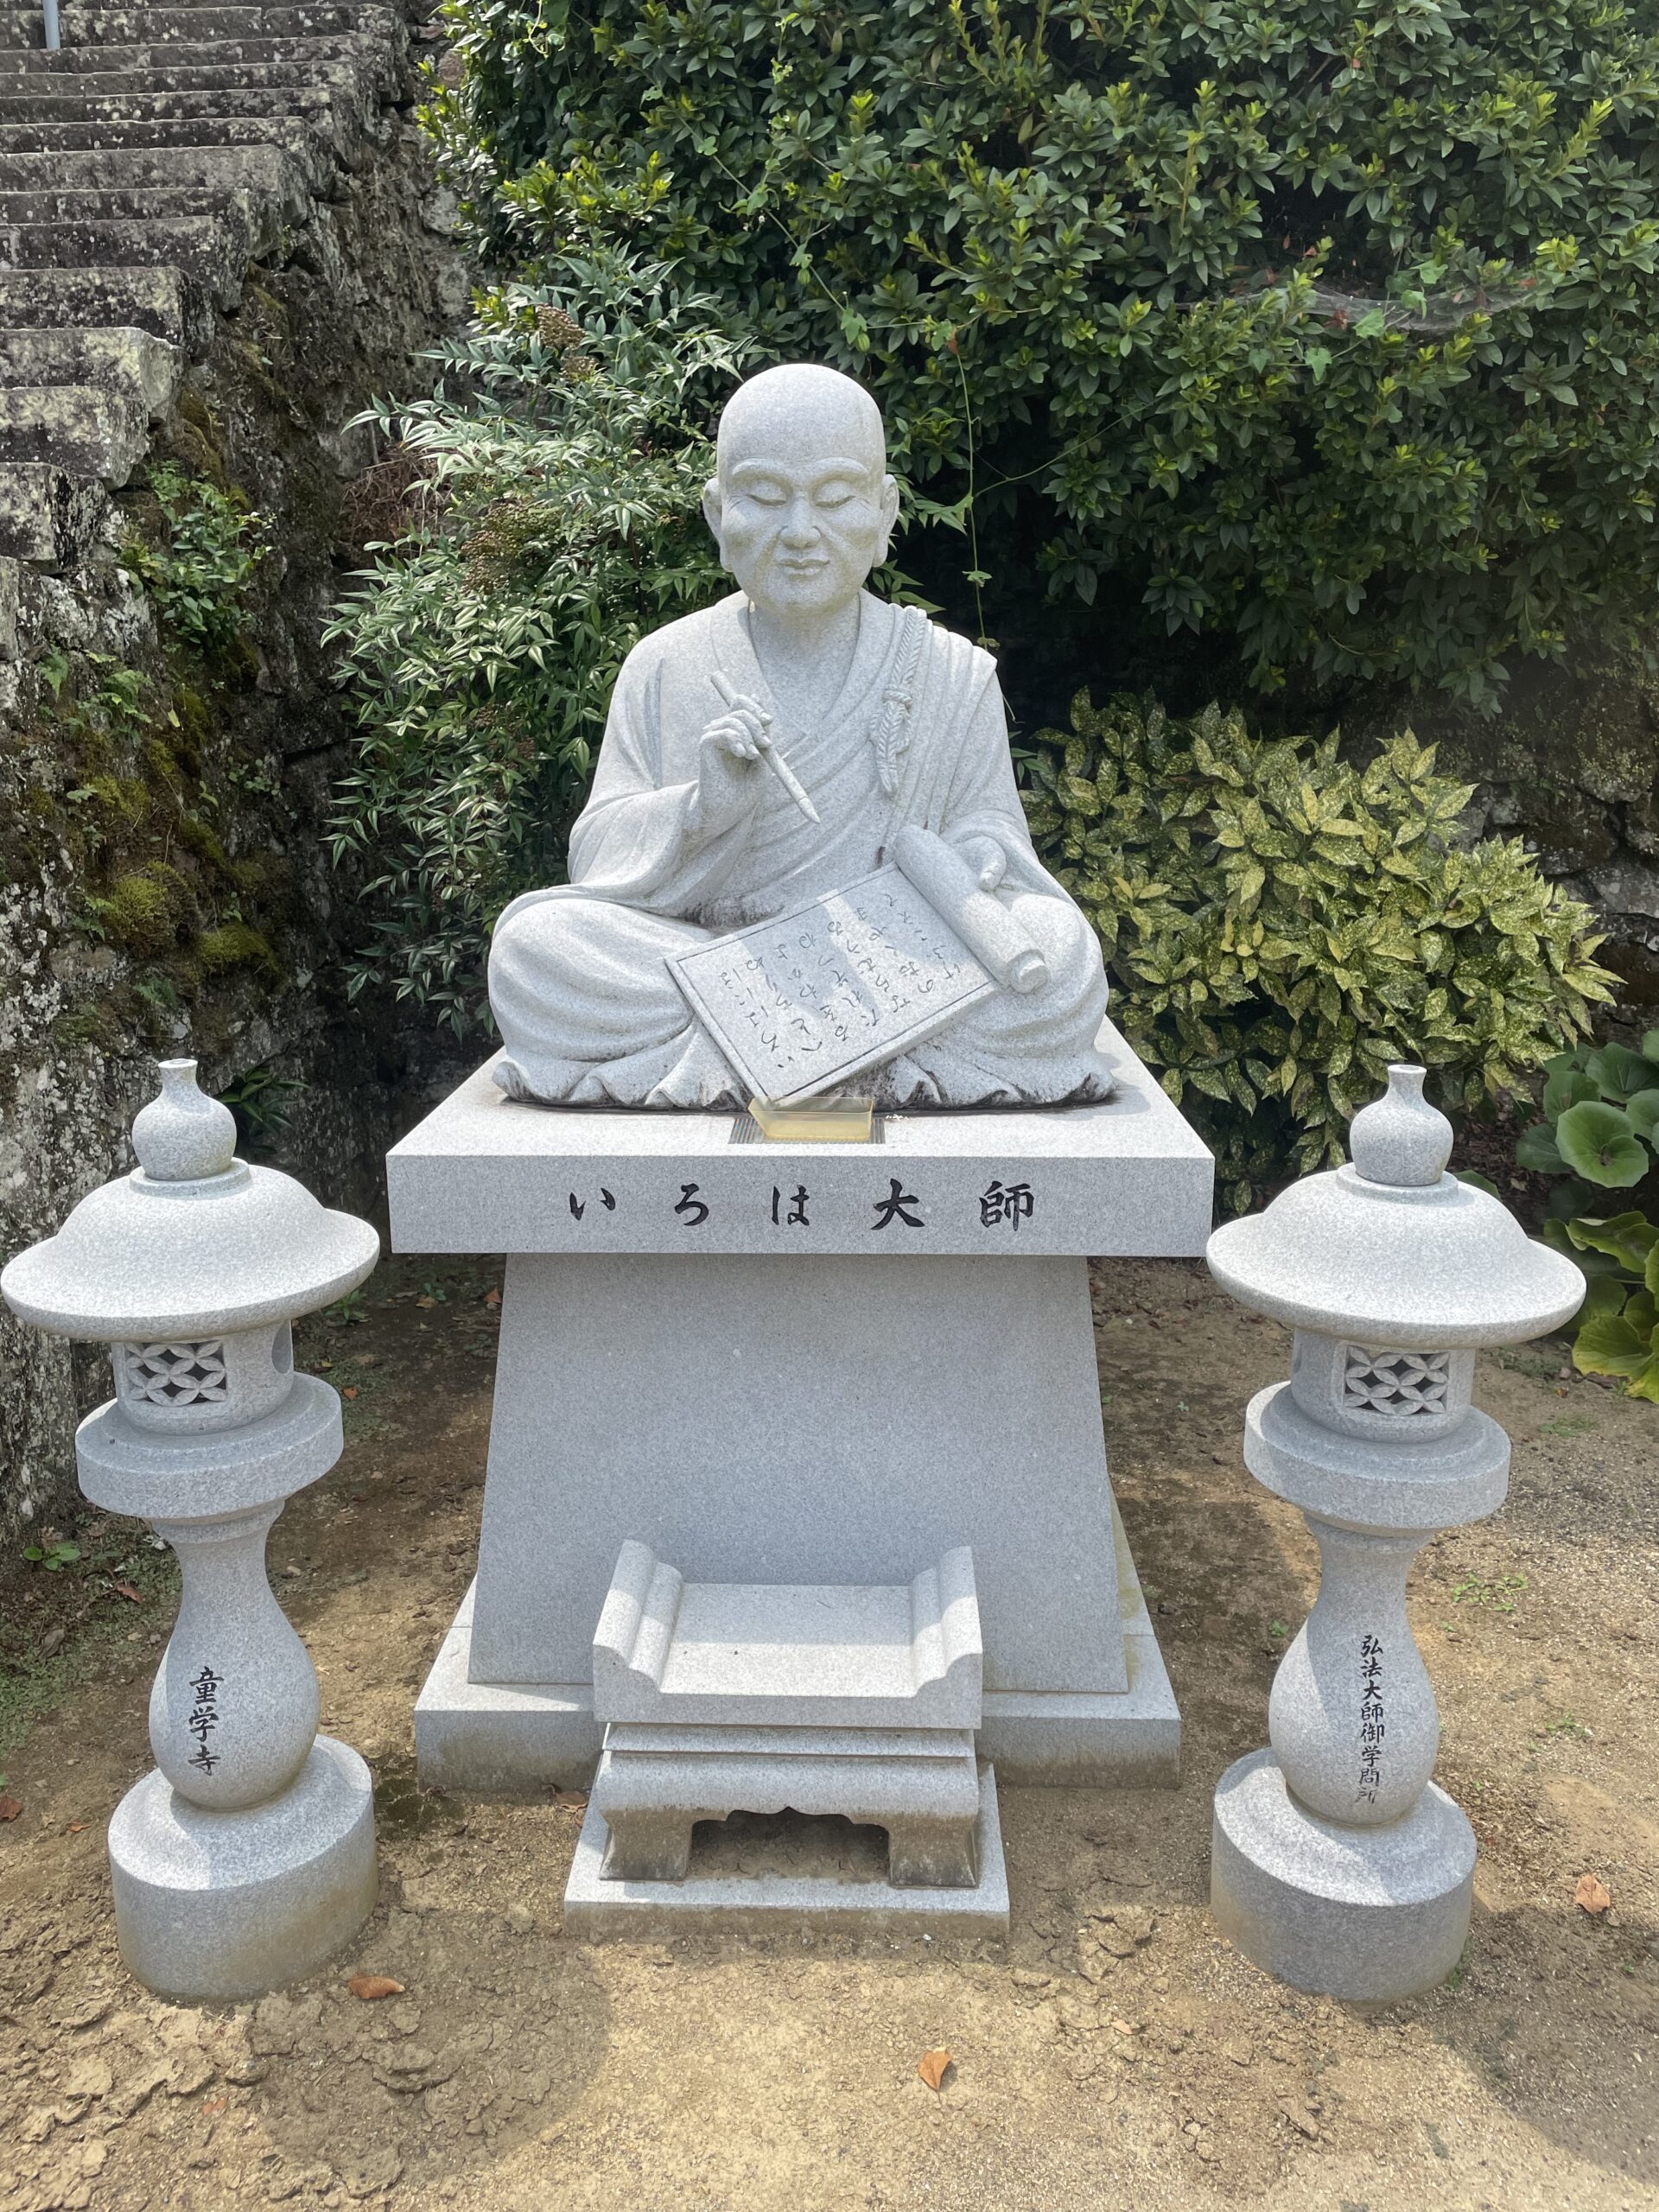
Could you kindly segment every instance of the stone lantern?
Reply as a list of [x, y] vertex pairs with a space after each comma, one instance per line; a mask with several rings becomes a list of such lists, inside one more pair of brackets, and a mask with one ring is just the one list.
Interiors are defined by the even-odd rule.
[[15, 1258], [0, 1276], [0, 1292], [22, 1320], [71, 1338], [110, 1344], [117, 1395], [80, 1423], [76, 1446], [82, 1491], [99, 1508], [145, 1519], [178, 1553], [182, 1578], [181, 1607], [149, 1700], [149, 1734], [158, 1767], [129, 1790], [111, 1819], [108, 1838], [120, 1949], [132, 1973], [157, 1994], [191, 2000], [248, 1996], [304, 1974], [351, 1936], [374, 1904], [376, 1877], [371, 1777], [353, 1750], [318, 1732], [319, 1691], [310, 1657], [272, 1596], [264, 1565], [266, 1535], [289, 1496], [327, 1473], [343, 1449], [340, 1400], [328, 1384], [294, 1371], [290, 1323], [360, 1284], [376, 1264], [379, 1241], [368, 1224], [325, 1209], [290, 1177], [236, 1160], [233, 1116], [197, 1088], [194, 1060], [162, 1063], [162, 1094], [137, 1115], [131, 1136], [140, 1166], [85, 1198], [56, 1235]]
[[1452, 1126], [1422, 1096], [1423, 1069], [1393, 1065], [1386, 1094], [1352, 1121], [1350, 1165], [1299, 1181], [1259, 1215], [1223, 1225], [1209, 1241], [1209, 1268], [1231, 1296], [1294, 1329], [1291, 1377], [1257, 1394], [1247, 1411], [1245, 1462], [1258, 1482], [1301, 1510], [1320, 1549], [1323, 1578], [1314, 1610], [1281, 1662], [1269, 1699], [1270, 1747], [1238, 1759], [1220, 1779], [1214, 1804], [1211, 1904], [1224, 1932], [1260, 1966], [1299, 1987], [1352, 1999], [1392, 1999], [1434, 1985], [1458, 1962], [1470, 1922], [1476, 1842], [1464, 1814], [1430, 1779], [1440, 1738], [1434, 1694], [1407, 1621], [1406, 1577], [1416, 1553], [1436, 1531], [1489, 1516], [1506, 1496], [1510, 1443], [1501, 1427], [1470, 1405], [1476, 1349], [1528, 1340], [1565, 1322], [1582, 1300], [1582, 1277], [1570, 1262], [1528, 1238], [1496, 1198], [1446, 1173]]

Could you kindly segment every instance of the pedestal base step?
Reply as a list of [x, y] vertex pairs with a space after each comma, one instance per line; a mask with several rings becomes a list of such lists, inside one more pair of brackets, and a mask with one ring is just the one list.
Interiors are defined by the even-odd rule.
[[1256, 1964], [1293, 1986], [1349, 2000], [1392, 2001], [1434, 1986], [1455, 1967], [1466, 1938], [1471, 1907], [1476, 1843], [1466, 1819], [1450, 1798], [1432, 1782], [1410, 1813], [1386, 1825], [1369, 1828], [1329, 1821], [1309, 1813], [1291, 1797], [1272, 1751], [1263, 1749], [1234, 1763], [1217, 1785], [1212, 1834], [1211, 1908], [1223, 1933]]
[[[973, 1887], [901, 1886], [880, 1878], [860, 1878], [839, 1866], [801, 1873], [700, 1872], [696, 1851], [684, 1879], [674, 1881], [607, 1878], [602, 1872], [611, 1833], [596, 1800], [589, 1802], [566, 1891], [563, 1913], [566, 1929], [585, 1941], [657, 1940], [692, 1931], [757, 1936], [793, 1933], [802, 1929], [882, 1937], [920, 1934], [1001, 1940], [1008, 1931], [1008, 1901], [994, 1771], [987, 1764], [979, 1769], [979, 1809], [973, 1836], [979, 1877]], [[835, 1853], [832, 1835], [845, 1830], [825, 1831], [824, 1858]]]
[[242, 1812], [207, 1812], [185, 1802], [158, 1772], [150, 1772], [127, 1793], [111, 1819], [107, 1836], [121, 1956], [135, 1976], [156, 1995], [186, 2002], [250, 1998], [303, 1976], [348, 1941], [374, 1906], [377, 1884], [372, 1781], [357, 1752], [328, 1736], [318, 1737], [296, 1782], [270, 1802]]
[[687, 1872], [696, 1824], [736, 1813], [831, 1815], [887, 1833], [889, 1881], [894, 1885], [974, 1887], [977, 1883], [976, 1835], [981, 1796], [971, 1730], [708, 1727], [613, 1724], [608, 1729], [591, 1798], [611, 1830], [601, 1878], [681, 1881]]

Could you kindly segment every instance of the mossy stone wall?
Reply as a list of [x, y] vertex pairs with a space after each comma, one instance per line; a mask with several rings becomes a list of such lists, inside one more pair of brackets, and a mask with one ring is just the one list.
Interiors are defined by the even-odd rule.
[[[238, 314], [223, 317], [98, 547], [77, 571], [57, 575], [0, 563], [0, 1257], [52, 1231], [84, 1192], [132, 1164], [125, 1129], [154, 1084], [154, 1058], [188, 1052], [200, 1059], [205, 1086], [238, 1103], [245, 1147], [301, 1174], [325, 1199], [366, 1211], [377, 1202], [381, 1151], [422, 1043], [391, 1007], [347, 1005], [338, 976], [353, 922], [353, 886], [332, 868], [323, 833], [347, 727], [320, 643], [321, 625], [355, 556], [340, 539], [343, 489], [370, 457], [365, 433], [346, 427], [372, 393], [405, 390], [422, 374], [410, 358], [464, 315], [466, 289], [424, 150], [407, 115], [391, 111], [356, 171], [250, 278]], [[73, 1504], [73, 1423], [109, 1387], [105, 1359], [41, 1338], [0, 1313], [0, 1570]], [[149, 574], [146, 552], [167, 558], [171, 537], [157, 479], [225, 511], [248, 511], [247, 543], [264, 549], [206, 639]]]

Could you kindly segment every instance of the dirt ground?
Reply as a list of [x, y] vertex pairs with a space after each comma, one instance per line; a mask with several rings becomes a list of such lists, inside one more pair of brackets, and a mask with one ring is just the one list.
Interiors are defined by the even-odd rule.
[[[270, 1543], [276, 1585], [320, 1665], [326, 1723], [370, 1756], [378, 1783], [383, 1902], [347, 1955], [289, 1993], [226, 2010], [181, 2011], [150, 2001], [118, 1963], [102, 1836], [118, 1796], [147, 1767], [146, 1689], [172, 1605], [165, 1572], [124, 1528], [76, 1530], [83, 1560], [16, 1586], [5, 1792], [22, 1809], [0, 1827], [0, 2212], [358, 2202], [483, 2212], [1053, 2212], [1270, 2205], [1293, 2212], [1659, 2206], [1659, 1412], [1561, 1374], [1559, 1345], [1481, 1363], [1479, 1398], [1516, 1439], [1513, 1491], [1501, 1515], [1430, 1546], [1413, 1578], [1413, 1618], [1443, 1702], [1441, 1781], [1469, 1811], [1482, 1844], [1471, 1941], [1452, 1984], [1419, 2000], [1370, 2012], [1281, 1990], [1220, 1941], [1205, 1910], [1210, 1796], [1221, 1769], [1262, 1740], [1272, 1669], [1313, 1598], [1314, 1552], [1299, 1521], [1246, 1478], [1237, 1445], [1248, 1395], [1286, 1370], [1285, 1333], [1239, 1314], [1186, 1263], [1116, 1264], [1096, 1277], [1102, 1385], [1114, 1476], [1185, 1720], [1184, 1783], [1172, 1792], [1004, 1791], [1012, 1941], [950, 1957], [921, 1942], [856, 1953], [837, 1942], [582, 1948], [561, 1933], [560, 1900], [581, 1813], [575, 1803], [502, 1805], [424, 1796], [414, 1785], [410, 1707], [474, 1560], [497, 1313], [481, 1268], [391, 1265], [369, 1285], [360, 1319], [309, 1324], [300, 1352], [348, 1392], [346, 1459], [283, 1514]], [[370, 2004], [346, 1991], [356, 1969], [395, 1977], [404, 1993]], [[956, 2062], [938, 2094], [917, 2076], [921, 2053], [943, 2044]], [[1612, 1896], [1599, 1919], [1573, 1901], [1586, 1872]]]

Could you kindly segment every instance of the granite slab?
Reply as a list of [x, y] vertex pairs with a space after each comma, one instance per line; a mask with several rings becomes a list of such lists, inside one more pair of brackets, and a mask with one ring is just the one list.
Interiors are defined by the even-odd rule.
[[422, 1253], [757, 1255], [1198, 1256], [1211, 1224], [1213, 1157], [1109, 1021], [1098, 1039], [1112, 1065], [1117, 1090], [1108, 1103], [1087, 1107], [881, 1115], [879, 1144], [740, 1141], [753, 1125], [731, 1114], [543, 1106], [508, 1098], [493, 1081], [494, 1060], [481, 1067], [392, 1149], [386, 1161], [393, 1249]]

